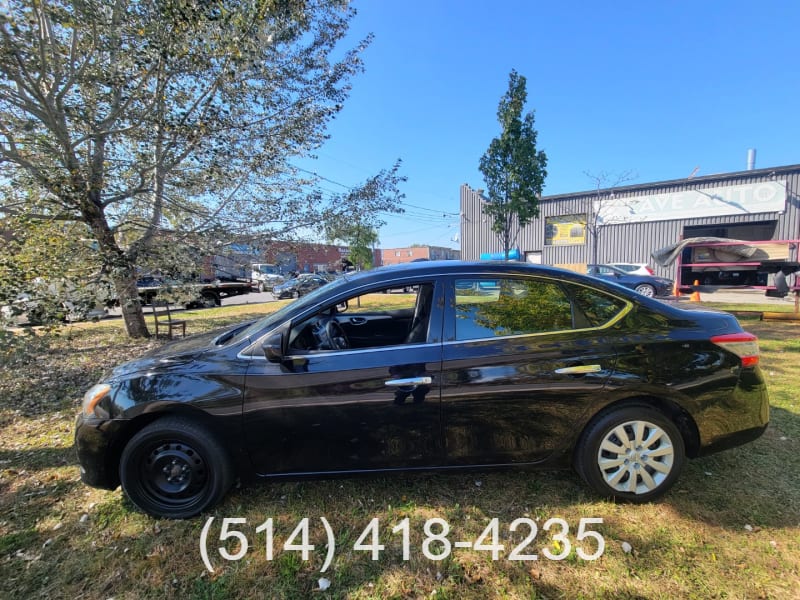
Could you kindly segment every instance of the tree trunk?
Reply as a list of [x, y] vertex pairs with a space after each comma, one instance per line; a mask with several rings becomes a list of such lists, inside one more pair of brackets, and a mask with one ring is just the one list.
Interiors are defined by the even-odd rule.
[[132, 338], [145, 337], [149, 337], [150, 335], [145, 322], [140, 298], [137, 290], [135, 269], [126, 269], [128, 275], [121, 274], [113, 278], [114, 284], [126, 329], [127, 334]]
[[131, 338], [149, 337], [150, 335], [145, 322], [141, 303], [136, 286], [137, 276], [135, 264], [131, 258], [119, 247], [113, 233], [109, 227], [104, 214], [98, 207], [100, 202], [89, 201], [83, 204], [84, 219], [93, 231], [104, 266], [107, 270], [114, 285], [127, 333]]
[[508, 262], [511, 242], [510, 241], [511, 234], [512, 218], [510, 212], [506, 216], [506, 220], [503, 235], [503, 245], [504, 261]]

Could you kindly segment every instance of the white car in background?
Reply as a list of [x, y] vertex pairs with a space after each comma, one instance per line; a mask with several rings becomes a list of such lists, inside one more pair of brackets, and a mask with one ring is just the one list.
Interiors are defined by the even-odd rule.
[[605, 263], [625, 271], [629, 274], [634, 275], [655, 275], [653, 269], [646, 263], [619, 263], [614, 262], [610, 263]]

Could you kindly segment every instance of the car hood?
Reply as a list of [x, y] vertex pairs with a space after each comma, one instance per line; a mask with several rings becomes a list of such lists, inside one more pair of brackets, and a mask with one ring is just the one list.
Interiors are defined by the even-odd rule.
[[172, 341], [148, 352], [139, 358], [122, 364], [113, 369], [110, 379], [124, 378], [132, 374], [163, 368], [178, 364], [183, 364], [196, 359], [206, 352], [219, 348], [239, 331], [250, 325], [255, 321], [251, 320], [230, 326]]

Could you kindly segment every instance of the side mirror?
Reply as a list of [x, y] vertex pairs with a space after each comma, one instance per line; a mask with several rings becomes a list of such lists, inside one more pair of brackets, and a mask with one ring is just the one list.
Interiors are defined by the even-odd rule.
[[262, 345], [262, 349], [266, 358], [270, 362], [278, 363], [282, 361], [284, 355], [282, 350], [283, 336], [281, 332], [270, 335]]
[[348, 303], [346, 300], [336, 305], [336, 312], [339, 313], [343, 313], [347, 311], [348, 309]]

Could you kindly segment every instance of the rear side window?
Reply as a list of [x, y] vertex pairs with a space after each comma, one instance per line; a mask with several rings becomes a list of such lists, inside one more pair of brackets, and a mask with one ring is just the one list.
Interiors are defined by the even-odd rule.
[[457, 340], [467, 340], [555, 331], [572, 329], [573, 325], [571, 302], [560, 285], [548, 280], [500, 278], [494, 279], [464, 279], [455, 280], [455, 332]]

